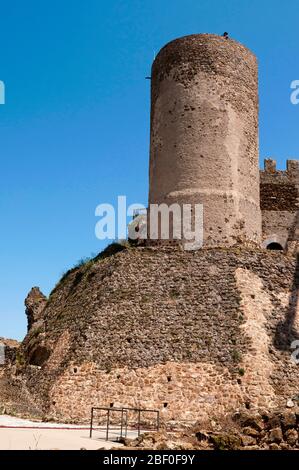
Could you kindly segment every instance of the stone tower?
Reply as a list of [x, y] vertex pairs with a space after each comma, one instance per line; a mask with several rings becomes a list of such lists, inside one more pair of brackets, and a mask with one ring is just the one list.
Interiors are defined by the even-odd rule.
[[220, 36], [208, 34], [199, 34], [184, 37], [174, 40], [161, 49], [152, 66], [151, 95], [151, 127], [149, 204], [203, 204], [204, 246], [229, 246], [239, 243], [261, 243], [261, 216], [259, 196], [258, 137], [258, 78], [256, 57], [247, 48], [235, 41]]

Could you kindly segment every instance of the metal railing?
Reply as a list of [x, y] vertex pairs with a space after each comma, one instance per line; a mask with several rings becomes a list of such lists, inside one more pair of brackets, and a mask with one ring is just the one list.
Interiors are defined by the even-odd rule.
[[[160, 414], [159, 410], [147, 409], [136, 408], [124, 407], [119, 408], [109, 407], [91, 407], [90, 434], [90, 438], [92, 438], [94, 421], [94, 411], [107, 411], [106, 432], [106, 441], [108, 441], [111, 421], [111, 413], [116, 412], [121, 413], [120, 433], [120, 437], [127, 437], [128, 425], [128, 412], [133, 412], [138, 413], [138, 419], [137, 424], [138, 436], [140, 436], [141, 430], [141, 417], [142, 413], [152, 413], [156, 414], [156, 426], [155, 430], [159, 431], [160, 427]], [[124, 431], [124, 436], [122, 435]]]

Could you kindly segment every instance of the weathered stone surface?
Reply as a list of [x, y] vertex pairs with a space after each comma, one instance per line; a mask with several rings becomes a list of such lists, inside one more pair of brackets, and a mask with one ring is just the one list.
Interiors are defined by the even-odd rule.
[[264, 423], [262, 418], [259, 414], [255, 413], [242, 412], [242, 413], [237, 414], [234, 416], [234, 420], [242, 426], [245, 430], [248, 435], [253, 435], [253, 437], [257, 433], [263, 430], [264, 426]]
[[295, 405], [294, 401], [290, 399], [288, 399], [287, 402], [286, 406], [289, 408], [293, 408]]
[[236, 450], [240, 448], [242, 444], [242, 439], [238, 434], [222, 433], [215, 433], [210, 436], [210, 440], [213, 445], [215, 450]]
[[285, 438], [286, 442], [292, 446], [294, 446], [296, 443], [298, 439], [298, 432], [294, 429], [288, 429], [285, 434]]
[[247, 435], [246, 437], [246, 435], [242, 437], [242, 445], [247, 447], [249, 446], [256, 445], [256, 439], [253, 437]]
[[255, 438], [259, 436], [260, 434], [258, 430], [251, 427], [245, 427], [243, 430], [243, 434], [248, 435], [246, 436], [250, 436]]
[[277, 414], [271, 417], [267, 423], [267, 427], [268, 429], [279, 428], [281, 425], [281, 419], [279, 415]]
[[35, 323], [42, 319], [42, 314], [45, 307], [47, 303], [47, 298], [42, 293], [38, 287], [33, 287], [25, 300], [26, 312], [28, 323], [28, 332], [32, 328]]
[[281, 428], [273, 428], [269, 433], [268, 437], [268, 441], [271, 443], [275, 443], [279, 444], [283, 439], [283, 437], [282, 433]]
[[[237, 409], [260, 408], [266, 409], [285, 406], [288, 397], [295, 396], [298, 390], [296, 367], [290, 360], [290, 343], [296, 338], [297, 320], [297, 306], [290, 297], [297, 274], [295, 258], [281, 253], [261, 250], [219, 249], [186, 252], [176, 248], [139, 248], [126, 249], [110, 256], [100, 256], [86, 264], [70, 271], [54, 289], [42, 313], [42, 328], [37, 321], [30, 330], [19, 351], [18, 378], [37, 403], [42, 403], [41, 413], [49, 418], [88, 422], [91, 406], [100, 405], [128, 406], [159, 409], [162, 421], [191, 423]], [[261, 424], [249, 422], [245, 426], [261, 428]]]
[[280, 450], [280, 446], [276, 443], [272, 443], [269, 445], [269, 449], [272, 450]]
[[265, 169], [260, 172], [260, 192], [261, 198], [262, 220], [263, 246], [267, 247], [272, 243], [277, 243], [284, 249], [292, 251], [294, 243], [298, 242], [298, 236], [299, 222], [298, 218], [299, 196], [299, 162], [295, 160], [287, 160], [287, 171], [276, 170], [276, 161], [269, 159], [265, 159]]
[[149, 204], [165, 203], [170, 205], [174, 203], [194, 205], [200, 203], [204, 205], [204, 246], [229, 246], [241, 242], [260, 243], [261, 233], [261, 216], [259, 199], [258, 148], [258, 82], [256, 58], [252, 52], [234, 40], [226, 40], [220, 36], [208, 34], [201, 34], [182, 37], [172, 41], [162, 48], [153, 63], [151, 85], [151, 148]]
[[[284, 442], [282, 433], [280, 428], [274, 428], [265, 438], [265, 430], [259, 431], [251, 429], [254, 433], [254, 437], [248, 434], [250, 428], [241, 426], [240, 422], [236, 422], [235, 416], [229, 416], [225, 415], [218, 419], [218, 426], [222, 427], [222, 431], [213, 430], [210, 422], [203, 423], [202, 426], [198, 424], [194, 427], [184, 431], [156, 433], [152, 435], [145, 434], [134, 440], [124, 440], [125, 445], [130, 448], [139, 447], [166, 449], [200, 449], [229, 450], [287, 450], [297, 448], [298, 442], [298, 432], [294, 428], [286, 430]], [[269, 413], [267, 418], [271, 419], [282, 413], [278, 410], [273, 414]], [[260, 416], [263, 420], [264, 413], [261, 412]]]
[[20, 346], [20, 344], [18, 341], [11, 339], [4, 338], [0, 337], [0, 345], [5, 347], [4, 348], [4, 363], [0, 362], [0, 370], [4, 368], [6, 366], [8, 366], [14, 363], [16, 359], [17, 352]]
[[296, 414], [291, 412], [286, 412], [282, 414], [281, 419], [281, 423], [283, 427], [283, 429], [287, 429], [291, 428], [296, 427], [297, 417], [296, 419]]

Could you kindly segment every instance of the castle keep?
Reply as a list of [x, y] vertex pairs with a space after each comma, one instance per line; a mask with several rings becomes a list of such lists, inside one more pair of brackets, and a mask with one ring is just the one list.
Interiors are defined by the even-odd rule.
[[159, 53], [152, 67], [152, 87], [149, 203], [204, 204], [204, 244], [201, 250], [185, 251], [178, 245], [127, 245], [113, 244], [93, 259], [68, 271], [47, 298], [35, 287], [26, 298], [29, 331], [18, 350], [0, 374], [0, 403], [16, 413], [28, 412], [54, 419], [87, 422], [91, 406], [123, 406], [160, 409], [162, 422], [192, 424], [198, 419], [209, 419], [237, 410], [275, 409], [295, 406], [299, 390], [298, 366], [291, 358], [293, 341], [299, 339], [298, 298], [299, 274], [298, 254], [298, 202], [299, 162], [288, 159], [286, 171], [277, 171], [274, 160], [266, 159], [264, 171], [258, 168], [258, 106], [256, 57], [237, 41], [209, 34], [189, 36], [170, 42]]
[[261, 218], [259, 198], [258, 141], [258, 78], [256, 58], [249, 50], [240, 44], [215, 35], [201, 34], [181, 38], [170, 42], [160, 51], [152, 67], [150, 179], [149, 204], [158, 203], [203, 204], [204, 212], [204, 246], [230, 246], [238, 242], [251, 242], [259, 244], [261, 240]]

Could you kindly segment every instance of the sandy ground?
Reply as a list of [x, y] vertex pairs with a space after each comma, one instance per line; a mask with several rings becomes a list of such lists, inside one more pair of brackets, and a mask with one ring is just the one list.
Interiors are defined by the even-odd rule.
[[[83, 448], [89, 450], [96, 450], [100, 448], [107, 448], [118, 447], [122, 445], [114, 441], [119, 434], [119, 430], [111, 430], [109, 442], [105, 440], [106, 430], [103, 428], [94, 430], [92, 439], [89, 438], [89, 429], [83, 429], [78, 426], [53, 423], [38, 423], [7, 416], [0, 415], [0, 450], [49, 450], [53, 449], [66, 450], [77, 450]], [[135, 437], [138, 433], [128, 431], [128, 437]], [[12, 427], [22, 427], [21, 429]]]

